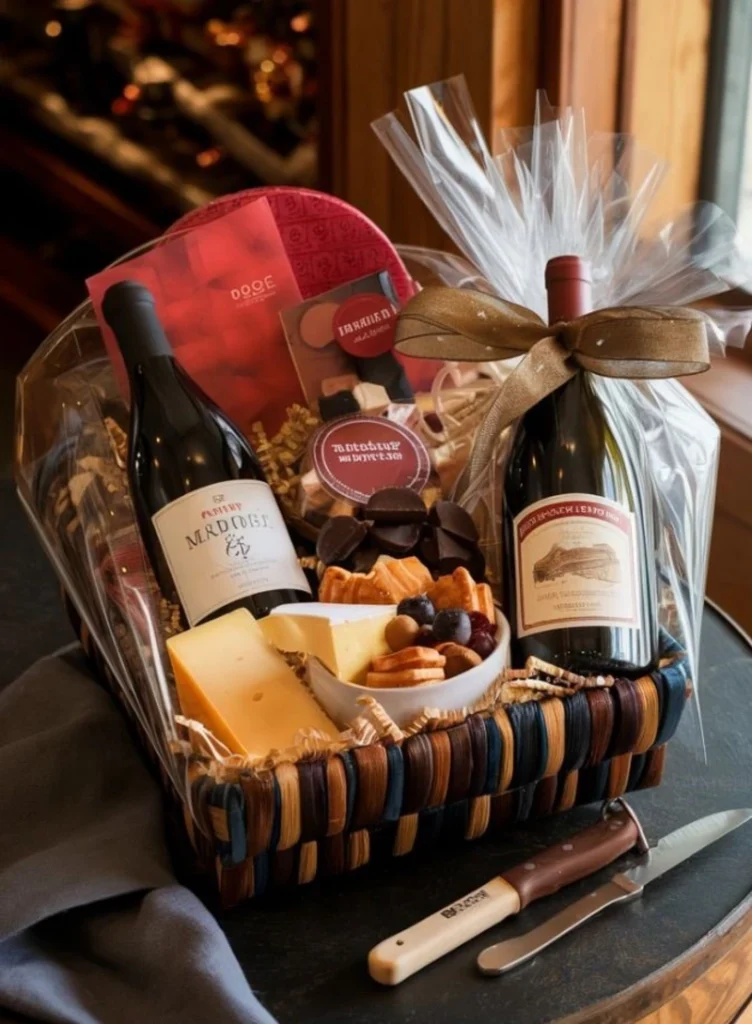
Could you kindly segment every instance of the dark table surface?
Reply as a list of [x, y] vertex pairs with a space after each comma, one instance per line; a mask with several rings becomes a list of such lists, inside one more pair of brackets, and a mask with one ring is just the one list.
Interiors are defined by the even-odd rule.
[[[618, 995], [683, 955], [743, 902], [752, 888], [752, 832], [743, 828], [649, 887], [641, 900], [606, 913], [517, 971], [496, 980], [477, 975], [473, 959], [490, 942], [525, 931], [591, 889], [595, 881], [585, 881], [525, 911], [520, 918], [479, 937], [395, 989], [383, 989], [369, 979], [365, 967], [367, 952], [375, 943], [472, 890], [512, 864], [590, 822], [597, 809], [584, 808], [512, 831], [504, 841], [487, 840], [402, 859], [244, 905], [219, 918], [255, 990], [282, 1024], [414, 1024], [469, 1024], [482, 1021], [536, 1024], [561, 1018]], [[706, 609], [699, 688], [708, 764], [704, 763], [697, 723], [689, 711], [669, 749], [664, 785], [630, 797], [652, 842], [692, 819], [722, 809], [752, 805], [752, 657], [748, 643], [716, 611]], [[0, 684], [72, 637], [59, 604], [57, 585], [15, 501], [10, 481], [0, 481], [0, 508], [6, 528], [0, 532], [0, 600], [5, 624], [0, 634]], [[594, 880], [599, 883], [610, 875], [608, 870]]]

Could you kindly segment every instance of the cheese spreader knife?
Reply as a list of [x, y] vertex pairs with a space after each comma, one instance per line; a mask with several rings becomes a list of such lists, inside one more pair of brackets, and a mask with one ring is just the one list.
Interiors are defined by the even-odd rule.
[[557, 892], [560, 888], [600, 870], [636, 846], [642, 854], [648, 848], [636, 817], [624, 801], [618, 800], [612, 807], [621, 806], [618, 812], [604, 811], [603, 819], [564, 841], [548, 848], [422, 921], [383, 941], [372, 949], [368, 958], [369, 972], [374, 979], [384, 985], [396, 985], [439, 958], [512, 915], [516, 914], [533, 901]]
[[538, 927], [519, 937], [509, 939], [486, 948], [477, 958], [477, 965], [482, 973], [488, 975], [500, 975], [529, 960], [554, 942], [610, 906], [638, 898], [648, 884], [742, 825], [752, 818], [752, 809], [736, 809], [713, 814], [690, 823], [662, 838], [634, 868], [616, 875], [607, 883], [563, 910]]

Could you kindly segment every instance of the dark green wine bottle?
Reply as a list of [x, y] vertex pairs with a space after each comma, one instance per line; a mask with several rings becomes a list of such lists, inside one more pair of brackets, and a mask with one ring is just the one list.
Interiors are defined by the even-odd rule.
[[[654, 507], [645, 471], [645, 452], [642, 439], [630, 436], [616, 414], [604, 407], [588, 374], [581, 372], [526, 413], [519, 425], [504, 480], [504, 600], [512, 631], [512, 663], [519, 668], [530, 655], [572, 671], [637, 675], [656, 665], [658, 639]], [[572, 319], [591, 311], [589, 265], [573, 255], [549, 260], [546, 271], [550, 323]]]
[[260, 619], [278, 605], [311, 599], [310, 590], [275, 498], [256, 455], [243, 434], [202, 391], [177, 362], [157, 315], [152, 294], [138, 282], [124, 281], [107, 288], [102, 305], [104, 318], [112, 329], [128, 370], [131, 398], [128, 469], [131, 498], [145, 546], [164, 596], [181, 604], [190, 626], [241, 607]]

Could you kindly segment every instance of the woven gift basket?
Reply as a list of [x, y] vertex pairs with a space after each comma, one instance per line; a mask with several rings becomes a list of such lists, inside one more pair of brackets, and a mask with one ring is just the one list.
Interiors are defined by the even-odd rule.
[[507, 705], [500, 699], [483, 712], [454, 716], [457, 722], [429, 718], [405, 735], [401, 731], [328, 756], [310, 755], [262, 772], [229, 767], [217, 777], [209, 767], [195, 764], [191, 789], [193, 813], [204, 826], [190, 831], [203, 868], [215, 871], [221, 898], [226, 905], [263, 892], [270, 883], [306, 883], [315, 877], [355, 869], [378, 857], [400, 856], [456, 840], [481, 838], [530, 819], [660, 783], [667, 744], [678, 723], [687, 697], [686, 659], [667, 653], [665, 668], [634, 682], [621, 680], [608, 687], [581, 688], [564, 697], [549, 696]]
[[[176, 725], [171, 712], [177, 705], [162, 644], [179, 626], [178, 610], [164, 602], [146, 564], [127, 494], [125, 408], [120, 399], [90, 310], [84, 307], [56, 332], [20, 378], [20, 496], [61, 579], [76, 629], [100, 676], [123, 704], [173, 801], [178, 802], [199, 870], [215, 879], [223, 903], [230, 904], [281, 882], [304, 883], [319, 875], [351, 870], [378, 856], [398, 856], [455, 839], [475, 839], [534, 817], [660, 783], [667, 744], [677, 726], [690, 689], [687, 657], [664, 632], [660, 670], [635, 681], [535, 673], [537, 678], [509, 678], [469, 713], [425, 713], [410, 726], [400, 730], [373, 701], [342, 742], [321, 745], [313, 739], [294, 752], [278, 753], [252, 767], [224, 754], [217, 743]], [[37, 403], [44, 402], [48, 420], [40, 430]]]
[[[90, 303], [84, 303], [53, 332], [19, 377], [17, 420], [17, 478], [20, 497], [65, 589], [77, 630], [101, 677], [121, 701], [179, 812], [197, 869], [213, 881], [226, 906], [278, 884], [308, 882], [318, 876], [354, 869], [378, 857], [399, 856], [458, 839], [478, 839], [523, 821], [660, 783], [666, 752], [696, 682], [697, 651], [718, 449], [718, 429], [675, 381], [599, 380], [599, 386], [631, 430], [650, 433], [650, 475], [661, 523], [657, 554], [662, 658], [656, 671], [639, 679], [585, 678], [540, 664], [503, 674], [475, 706], [451, 712], [426, 711], [401, 728], [369, 697], [356, 721], [335, 740], [303, 735], [296, 747], [251, 760], [230, 754], [204, 727], [181, 718], [164, 642], [181, 628], [180, 610], [163, 599], [148, 566], [128, 494], [126, 463], [127, 417]], [[402, 253], [450, 286], [469, 284], [535, 310], [542, 302], [526, 282], [540, 279], [548, 255], [579, 250], [599, 269], [597, 301], [684, 303], [727, 287], [720, 268], [733, 248], [719, 215], [701, 267], [687, 271], [687, 259], [699, 252], [698, 227], [655, 235], [653, 247], [635, 254], [639, 220], [624, 199], [626, 178], [612, 158], [610, 176], [596, 174], [587, 156], [587, 140], [572, 115], [538, 126], [524, 145], [478, 159], [478, 132], [456, 131], [446, 146], [448, 113], [469, 117], [467, 100], [438, 108], [436, 87], [411, 94], [421, 150], [388, 118], [378, 131], [471, 263], [422, 249]], [[498, 480], [511, 431], [507, 427], [487, 467], [487, 478], [471, 480], [460, 497], [482, 526], [492, 580], [500, 577]], [[514, 225], [517, 236], [485, 242], [480, 209]], [[552, 194], [554, 177], [563, 201], [545, 211], [539, 197]], [[467, 159], [475, 161], [463, 192], [456, 175]], [[516, 160], [517, 193], [503, 183]], [[534, 155], [546, 135], [549, 159]], [[610, 189], [619, 196], [619, 210], [605, 201]], [[381, 269], [383, 252], [374, 266], [358, 267], [361, 274]], [[476, 138], [469, 158], [460, 139]], [[291, 658], [303, 681], [307, 666]]]

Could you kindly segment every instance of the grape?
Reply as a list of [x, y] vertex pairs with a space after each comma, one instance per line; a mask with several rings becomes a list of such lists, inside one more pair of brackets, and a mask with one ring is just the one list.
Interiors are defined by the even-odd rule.
[[436, 617], [436, 610], [431, 600], [424, 594], [418, 596], [406, 598], [401, 601], [397, 608], [397, 615], [405, 615], [410, 617], [416, 621], [419, 625], [431, 625]]
[[413, 642], [415, 646], [430, 647], [434, 647], [439, 641], [435, 638], [432, 627], [429, 625], [423, 625], [420, 628]]
[[466, 645], [472, 633], [472, 627], [469, 615], [463, 609], [453, 608], [440, 611], [436, 614], [433, 624], [433, 631], [437, 642], [452, 642], [462, 645]]
[[485, 660], [495, 649], [497, 645], [494, 639], [486, 631], [474, 631], [470, 637], [467, 646]]
[[469, 613], [473, 633], [480, 632], [485, 632], [493, 637], [497, 628], [487, 617], [484, 613], [478, 611], [474, 611]]

